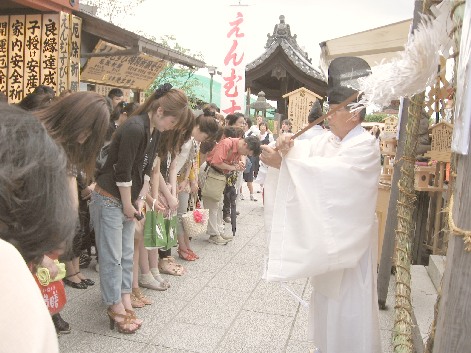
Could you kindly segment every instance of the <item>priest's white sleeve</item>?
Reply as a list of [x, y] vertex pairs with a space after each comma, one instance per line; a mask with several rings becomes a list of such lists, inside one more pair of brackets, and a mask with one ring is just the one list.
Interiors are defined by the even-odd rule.
[[269, 253], [266, 276], [267, 280], [282, 281], [315, 276], [356, 266], [370, 245], [373, 232], [378, 181], [380, 168], [379, 161], [379, 152], [371, 140], [360, 136], [337, 148], [331, 148], [327, 138], [320, 139], [321, 143], [310, 149], [306, 144], [297, 144], [283, 161], [280, 169], [270, 229], [269, 246]]

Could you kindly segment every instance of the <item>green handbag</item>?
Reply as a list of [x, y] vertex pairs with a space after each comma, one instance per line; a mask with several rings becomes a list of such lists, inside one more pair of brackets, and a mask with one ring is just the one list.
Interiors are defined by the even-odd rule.
[[146, 216], [144, 228], [144, 246], [149, 250], [157, 248], [165, 248], [167, 245], [166, 226], [165, 221], [162, 214], [151, 210], [146, 212]]
[[175, 214], [173, 215], [169, 215], [169, 217], [164, 219], [166, 232], [167, 243], [165, 247], [165, 250], [171, 249], [173, 247], [177, 245], [177, 215]]

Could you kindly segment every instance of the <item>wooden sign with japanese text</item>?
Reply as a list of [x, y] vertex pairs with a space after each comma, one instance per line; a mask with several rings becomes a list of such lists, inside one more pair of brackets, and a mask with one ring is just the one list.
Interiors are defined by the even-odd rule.
[[427, 157], [429, 157], [433, 160], [443, 162], [450, 162], [451, 154], [451, 147], [453, 131], [453, 125], [446, 122], [441, 122], [429, 128], [432, 132], [431, 150], [424, 155]]
[[31, 93], [40, 83], [40, 71], [41, 49], [41, 36], [42, 16], [38, 14], [39, 15], [26, 15], [25, 44], [25, 58], [24, 81], [24, 95]]
[[[146, 90], [152, 84], [159, 73], [166, 66], [166, 61], [142, 53], [134, 55], [117, 55], [98, 57], [93, 57], [89, 59], [81, 75], [82, 81], [92, 82], [110, 85], [118, 87], [123, 87]], [[94, 49], [94, 53], [107, 53], [114, 52], [124, 49], [101, 40], [100, 40]]]
[[9, 43], [8, 57], [7, 92], [10, 103], [18, 103], [23, 97], [24, 87], [23, 89], [24, 81], [24, 67], [25, 63], [24, 56], [25, 26], [25, 15], [16, 15], [14, 16], [10, 16], [9, 31], [9, 38], [8, 45]]
[[53, 88], [55, 92], [58, 92], [58, 70], [59, 48], [60, 14], [45, 14], [43, 17], [42, 36], [41, 61], [41, 70], [40, 74], [41, 78], [41, 84]]
[[9, 39], [8, 41], [9, 27], [9, 16], [0, 16], [0, 91], [7, 95], [7, 85], [8, 63], [8, 45]]
[[68, 89], [69, 87], [69, 51], [70, 29], [70, 14], [62, 12], [60, 14], [59, 41], [58, 64], [58, 91], [59, 93]]
[[309, 114], [310, 110], [316, 99], [321, 97], [313, 92], [303, 87], [296, 90], [286, 94], [282, 96], [289, 99], [288, 108], [288, 118], [292, 124], [292, 131], [295, 133], [304, 128], [307, 123], [307, 118]]
[[390, 139], [397, 138], [397, 130], [398, 120], [397, 116], [392, 115], [387, 117], [384, 120], [384, 129], [382, 137], [384, 139]]
[[229, 18], [227, 22], [227, 27], [223, 29], [225, 36], [225, 43], [223, 48], [224, 54], [224, 58], [222, 70], [222, 74], [223, 82], [221, 86], [221, 111], [225, 114], [232, 114], [235, 112], [243, 112], [245, 109], [245, 45], [246, 41], [245, 34], [245, 19], [243, 11], [243, 7], [236, 6], [230, 7]]
[[82, 18], [72, 15], [71, 14], [70, 37], [70, 46], [69, 51], [70, 55], [69, 76], [69, 88], [76, 93], [79, 89], [80, 77], [80, 56], [81, 40], [81, 36]]

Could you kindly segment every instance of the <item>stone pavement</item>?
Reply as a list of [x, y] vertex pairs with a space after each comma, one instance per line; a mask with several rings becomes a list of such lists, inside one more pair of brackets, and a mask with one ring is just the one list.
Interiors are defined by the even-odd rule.
[[[139, 318], [144, 320], [143, 326], [136, 334], [126, 335], [109, 330], [109, 321], [99, 291], [98, 274], [93, 270], [95, 262], [81, 272], [98, 282], [86, 290], [67, 288], [68, 303], [62, 313], [63, 318], [71, 324], [72, 333], [58, 337], [61, 353], [91, 352], [118, 353], [188, 353], [192, 352], [217, 353], [274, 353], [278, 352], [307, 353], [307, 309], [302, 306], [277, 284], [268, 283], [261, 279], [262, 262], [266, 249], [263, 221], [263, 207], [260, 199], [256, 202], [245, 200], [238, 202], [239, 211], [237, 235], [229, 245], [219, 246], [207, 242], [207, 236], [203, 235], [193, 240], [193, 248], [200, 258], [194, 262], [186, 262], [175, 256], [187, 269], [187, 273], [181, 277], [167, 276], [171, 283], [171, 288], [164, 292], [143, 290], [145, 294], [154, 300], [154, 304], [141, 309], [136, 309]], [[393, 296], [390, 290], [387, 303], [390, 310], [379, 312], [384, 353], [392, 352], [390, 346], [391, 314], [393, 306]], [[310, 286], [307, 280], [299, 280], [291, 283], [292, 288], [306, 300], [310, 298]], [[226, 232], [230, 232], [230, 225], [226, 225]]]

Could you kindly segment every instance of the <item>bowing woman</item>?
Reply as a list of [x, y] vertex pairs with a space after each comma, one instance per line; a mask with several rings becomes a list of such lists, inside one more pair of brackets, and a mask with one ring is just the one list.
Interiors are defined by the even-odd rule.
[[188, 99], [184, 92], [174, 88], [167, 83], [158, 88], [133, 114], [128, 120], [119, 127], [113, 136], [106, 163], [96, 178], [96, 186], [91, 196], [90, 212], [97, 239], [97, 244], [100, 255], [100, 265], [99, 269], [102, 298], [107, 307], [111, 330], [116, 325], [119, 333], [135, 333], [141, 326], [142, 320], [137, 319], [131, 305], [132, 280], [135, 219], [141, 217], [143, 205], [149, 190], [149, 182], [160, 132], [173, 129], [181, 117], [188, 113]]

